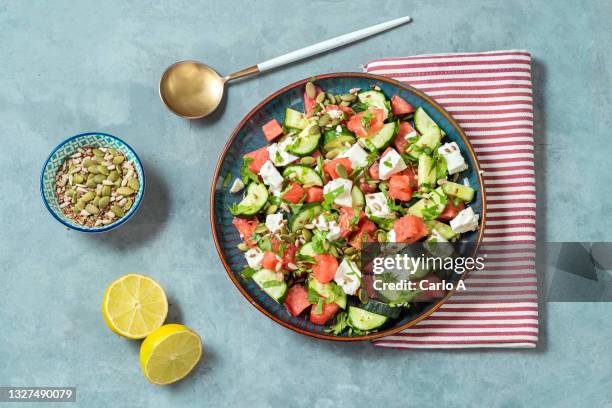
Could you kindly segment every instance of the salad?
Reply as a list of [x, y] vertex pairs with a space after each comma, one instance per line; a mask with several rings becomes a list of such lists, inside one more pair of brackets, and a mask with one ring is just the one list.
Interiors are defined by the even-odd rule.
[[[422, 107], [414, 107], [396, 94], [389, 99], [377, 86], [365, 90], [353, 89], [342, 95], [326, 93], [312, 82], [307, 82], [304, 93], [304, 113], [287, 107], [282, 124], [274, 118], [263, 126], [262, 131], [268, 145], [245, 155], [240, 178], [235, 179], [229, 190], [233, 193], [244, 191], [243, 199], [229, 208], [234, 217], [233, 222], [243, 241], [238, 247], [243, 251], [247, 265], [242, 273], [244, 279], [251, 279], [294, 316], [301, 316], [313, 323], [328, 326], [326, 330], [335, 334], [361, 335], [378, 329], [398, 318], [411, 301], [427, 301], [444, 296], [445, 292], [439, 289], [415, 291], [410, 298], [399, 301], [382, 297], [362, 282], [360, 253], [365, 242], [452, 243], [463, 233], [479, 228], [479, 217], [468, 204], [475, 198], [475, 190], [459, 176], [468, 166], [456, 142], [444, 142], [445, 133], [428, 115]], [[423, 270], [409, 279], [441, 282], [436, 271]], [[228, 175], [224, 184], [228, 187], [231, 180]]]

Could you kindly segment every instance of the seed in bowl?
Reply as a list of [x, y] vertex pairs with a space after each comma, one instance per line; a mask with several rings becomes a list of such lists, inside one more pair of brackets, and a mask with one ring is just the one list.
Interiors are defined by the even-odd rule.
[[64, 215], [81, 225], [88, 227], [98, 227], [110, 224], [122, 217], [129, 211], [140, 188], [140, 182], [132, 160], [128, 161], [124, 153], [119, 149], [91, 146], [87, 146], [78, 149], [75, 153], [67, 157], [56, 175], [56, 194]]

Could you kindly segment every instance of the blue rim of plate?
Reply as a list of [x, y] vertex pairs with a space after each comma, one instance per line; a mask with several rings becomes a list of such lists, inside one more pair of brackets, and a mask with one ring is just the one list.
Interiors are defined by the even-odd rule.
[[[275, 315], [283, 306], [274, 301], [261, 290], [252, 294], [247, 290], [247, 285], [241, 282], [229, 264], [221, 242], [224, 238], [217, 233], [216, 200], [216, 194], [217, 186], [223, 182], [222, 170], [226, 159], [239, 135], [250, 119], [269, 103], [279, 96], [300, 86], [304, 85], [313, 78], [326, 80], [333, 79], [359, 78], [382, 82], [410, 93], [424, 100], [434, 109], [436, 113], [442, 116], [455, 131], [469, 153], [470, 162], [473, 166], [473, 170], [478, 181], [478, 192], [481, 200], [480, 225], [475, 239], [474, 254], [482, 243], [486, 221], [486, 196], [481, 168], [474, 150], [464, 131], [450, 113], [443, 108], [431, 97], [425, 93], [411, 86], [387, 77], [367, 73], [351, 72], [339, 72], [316, 75], [305, 78], [285, 86], [271, 94], [260, 102], [245, 115], [234, 129], [223, 149], [216, 166], [210, 192], [210, 215], [213, 238], [217, 252], [228, 276], [244, 298], [263, 314], [275, 322], [295, 332], [312, 337], [325, 340], [350, 342], [357, 341], [374, 340], [397, 333], [423, 320], [440, 308], [455, 293], [456, 289], [451, 290], [441, 299], [431, 304], [417, 316], [406, 322], [377, 332], [359, 336], [338, 336], [325, 333], [319, 330], [323, 326], [316, 325], [319, 329], [312, 328], [313, 324], [306, 321], [299, 325]], [[463, 280], [469, 276], [468, 270], [458, 280]], [[255, 285], [250, 285], [248, 289], [252, 289]]]
[[[40, 183], [39, 190], [44, 204], [48, 211], [55, 219], [68, 228], [82, 232], [91, 233], [98, 233], [108, 231], [116, 228], [123, 224], [130, 219], [131, 219], [138, 209], [144, 197], [146, 184], [146, 180], [144, 166], [142, 166], [142, 162], [134, 149], [130, 145], [120, 138], [110, 134], [102, 132], [85, 132], [70, 137], [64, 140], [54, 147], [43, 164], [40, 174]], [[66, 144], [78, 138], [91, 135], [99, 135], [111, 138], [116, 140], [125, 146], [134, 156], [139, 163], [142, 170], [142, 176], [141, 185], [142, 193], [139, 200], [134, 203], [133, 207], [128, 214], [116, 222], [100, 228], [84, 228], [69, 224], [59, 217], [51, 208], [44, 193], [44, 176], [47, 165], [51, 159], [60, 148]]]

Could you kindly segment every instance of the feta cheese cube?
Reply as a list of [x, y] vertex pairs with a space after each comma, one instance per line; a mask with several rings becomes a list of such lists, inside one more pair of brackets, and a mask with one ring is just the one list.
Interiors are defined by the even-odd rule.
[[267, 160], [262, 166], [258, 174], [262, 177], [264, 184], [269, 186], [271, 191], [278, 191], [281, 189], [284, 179], [270, 160]]
[[391, 211], [388, 205], [388, 201], [386, 196], [383, 192], [374, 193], [365, 195], [366, 203], [366, 216], [372, 216], [382, 218], [394, 218], [395, 216]]
[[270, 159], [274, 165], [280, 167], [285, 166], [297, 160], [298, 157], [288, 152], [287, 149], [294, 141], [293, 137], [290, 136], [285, 138], [285, 139], [278, 143], [274, 143], [267, 147]]
[[387, 232], [387, 242], [391, 243], [395, 243], [396, 241], [396, 233], [394, 229], [392, 229]]
[[438, 151], [444, 158], [446, 162], [448, 171], [450, 175], [466, 170], [468, 166], [463, 157], [456, 142], [450, 142], [452, 143], [447, 143], [439, 147]]
[[447, 257], [451, 256], [453, 252], [453, 248], [451, 243], [442, 236], [436, 229], [432, 229], [430, 237], [424, 242], [424, 246], [426, 250], [435, 256], [442, 257]]
[[407, 168], [406, 164], [398, 152], [394, 149], [389, 149], [387, 153], [382, 156], [379, 163], [379, 174], [381, 180], [385, 180], [389, 179], [392, 175], [401, 172]]
[[313, 225], [318, 229], [322, 231], [328, 231], [328, 222], [324, 215], [320, 214], [318, 217], [313, 220]]
[[338, 225], [336, 221], [332, 220], [333, 221], [329, 221], [327, 226], [329, 231], [326, 237], [328, 241], [333, 241], [338, 240], [341, 236], [341, 229], [339, 225]]
[[341, 287], [346, 294], [350, 295], [354, 295], [360, 287], [361, 283], [361, 272], [355, 263], [347, 259], [343, 259], [338, 268], [334, 277], [334, 281]]
[[283, 223], [283, 214], [281, 213], [277, 213], [273, 214], [267, 214], [265, 224], [269, 231], [273, 233], [275, 233], [279, 231], [282, 227]]
[[351, 180], [341, 178], [337, 178], [327, 183], [324, 187], [324, 195], [342, 188], [341, 192], [334, 198], [334, 203], [340, 206], [347, 207], [352, 207], [352, 198], [351, 194], [352, 184], [353, 184]]
[[326, 111], [327, 115], [333, 120], [338, 119], [342, 119], [344, 118], [344, 114], [341, 110], [333, 109], [335, 110], [330, 110]]
[[257, 270], [257, 269], [261, 269], [262, 263], [264, 256], [264, 254], [259, 248], [255, 247], [246, 251], [245, 256], [247, 262], [249, 266], [250, 267]]
[[358, 143], [354, 143], [351, 147], [338, 156], [340, 158], [347, 158], [350, 160], [352, 169], [356, 169], [364, 167], [368, 164], [368, 154]]
[[241, 179], [240, 178], [236, 178], [233, 183], [230, 189], [231, 194], [232, 193], [236, 193], [241, 191], [245, 186]]
[[450, 225], [453, 231], [457, 233], [463, 233], [476, 230], [478, 227], [478, 223], [479, 215], [474, 213], [473, 209], [470, 207], [468, 207], [463, 210], [459, 212], [455, 218], [450, 221]]

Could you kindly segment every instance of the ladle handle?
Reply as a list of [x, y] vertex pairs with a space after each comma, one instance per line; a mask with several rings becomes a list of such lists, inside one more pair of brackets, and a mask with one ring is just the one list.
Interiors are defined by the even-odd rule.
[[260, 72], [270, 70], [296, 61], [305, 58], [345, 45], [392, 28], [411, 21], [411, 16], [405, 16], [346, 34], [315, 44], [294, 51], [271, 59], [258, 64], [257, 67]]

